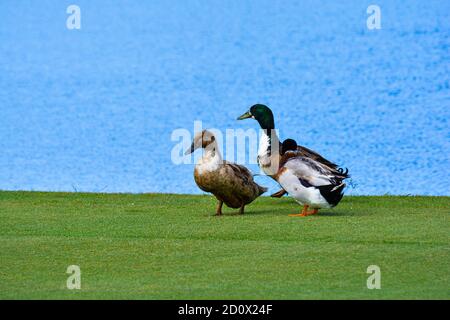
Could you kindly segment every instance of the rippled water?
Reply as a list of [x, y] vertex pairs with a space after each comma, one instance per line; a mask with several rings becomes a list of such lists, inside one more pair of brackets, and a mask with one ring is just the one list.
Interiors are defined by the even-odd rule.
[[[258, 102], [272, 106], [281, 138], [291, 137], [350, 169], [353, 179], [349, 194], [419, 194], [450, 195], [450, 121], [450, 1], [376, 1], [382, 11], [382, 29], [371, 31], [366, 28], [367, 4], [363, 1], [269, 1], [258, 0], [250, 1], [74, 1], [81, 9], [81, 30], [67, 30], [66, 25], [66, 1], [13, 1], [1, 0], [0, 6], [0, 190], [60, 190], [73, 191], [198, 193], [192, 177], [193, 165], [174, 165], [171, 161], [171, 133], [177, 128], [193, 129], [194, 120], [203, 120], [203, 127], [257, 129], [255, 121], [235, 121], [236, 117]], [[257, 180], [274, 191], [278, 188], [266, 177], [257, 176]], [[250, 168], [257, 172], [256, 164]]]

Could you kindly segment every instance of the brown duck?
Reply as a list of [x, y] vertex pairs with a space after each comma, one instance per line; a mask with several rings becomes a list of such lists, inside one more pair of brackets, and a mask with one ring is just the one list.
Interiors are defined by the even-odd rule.
[[204, 156], [199, 160], [195, 167], [194, 174], [194, 178], [196, 183], [201, 190], [212, 193], [218, 200], [216, 215], [221, 215], [223, 203], [232, 208], [240, 208], [239, 213], [243, 215], [245, 205], [250, 203], [267, 190], [267, 188], [261, 186], [254, 182], [252, 173], [244, 166], [224, 161], [219, 151], [215, 137], [210, 131], [204, 130], [196, 134], [190, 148], [184, 153], [187, 155], [199, 148], [205, 148]]

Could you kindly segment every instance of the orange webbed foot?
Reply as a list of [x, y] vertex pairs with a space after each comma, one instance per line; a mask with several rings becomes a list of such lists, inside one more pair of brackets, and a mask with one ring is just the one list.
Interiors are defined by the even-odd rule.
[[290, 214], [287, 216], [294, 217], [301, 217], [306, 216], [302, 213], [298, 213], [300, 214]]
[[308, 216], [317, 214], [318, 213], [318, 209], [313, 209], [313, 210], [305, 212], [304, 216]]
[[294, 217], [304, 217], [317, 214], [318, 213], [318, 209], [316, 208], [312, 210], [308, 211], [309, 206], [308, 205], [304, 205], [303, 209], [302, 209], [301, 213], [297, 214], [289, 214], [289, 216]]

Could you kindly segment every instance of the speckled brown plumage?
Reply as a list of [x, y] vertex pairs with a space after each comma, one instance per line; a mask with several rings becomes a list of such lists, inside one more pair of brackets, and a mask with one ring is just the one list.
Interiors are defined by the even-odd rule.
[[250, 203], [260, 195], [266, 191], [266, 188], [260, 186], [254, 182], [252, 175], [248, 170], [248, 169], [240, 165], [224, 162], [217, 170], [200, 173], [197, 167], [194, 171], [194, 180], [201, 190], [212, 193], [219, 201], [223, 201], [229, 208], [239, 208]]
[[205, 154], [196, 165], [194, 171], [194, 180], [201, 190], [212, 193], [218, 199], [219, 203], [217, 210], [217, 215], [221, 215], [222, 202], [231, 208], [240, 208], [240, 213], [244, 213], [244, 206], [250, 203], [267, 190], [267, 189], [257, 184], [253, 179], [253, 175], [246, 167], [222, 160], [214, 135], [210, 132], [205, 130], [195, 136], [190, 149], [185, 152], [188, 153], [192, 152], [198, 148], [205, 148]]

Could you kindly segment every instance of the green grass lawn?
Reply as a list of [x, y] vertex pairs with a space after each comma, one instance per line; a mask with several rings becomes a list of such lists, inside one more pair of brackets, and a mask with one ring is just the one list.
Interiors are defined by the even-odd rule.
[[[0, 299], [36, 299], [40, 298], [83, 299], [99, 298], [154, 299], [400, 299], [405, 298], [450, 299], [450, 197], [345, 197], [336, 209], [322, 211], [319, 215], [304, 218], [288, 217], [288, 213], [296, 213], [301, 208], [287, 197], [282, 199], [260, 198], [247, 207], [246, 215], [235, 215], [236, 211], [226, 208], [222, 217], [211, 216], [215, 210], [215, 200], [210, 196], [151, 194], [103, 194], [16, 192], [0, 192]], [[66, 285], [68, 265], [79, 265], [81, 269], [81, 290], [67, 290]], [[381, 289], [369, 290], [366, 285], [368, 265], [378, 265], [381, 269]]]

